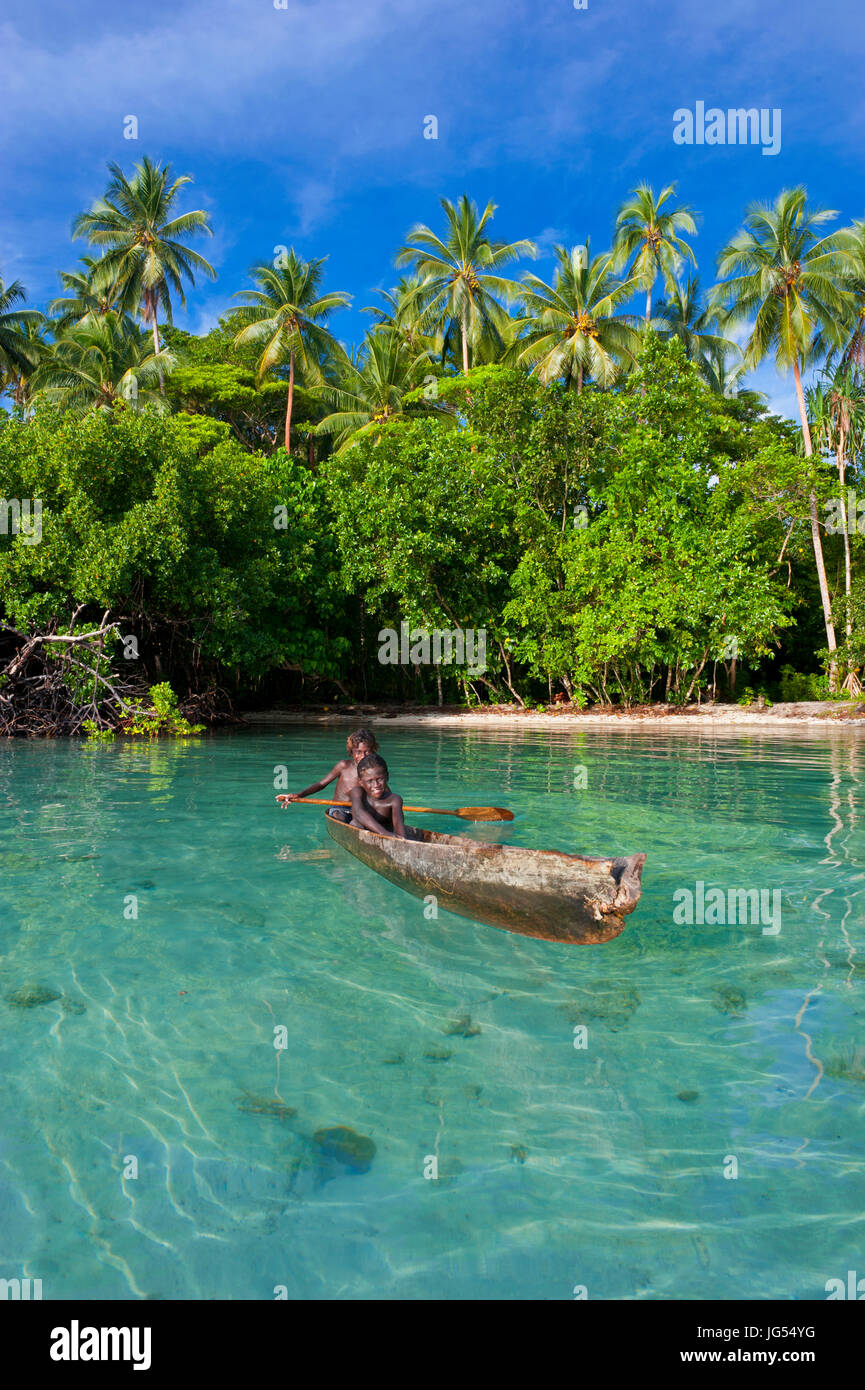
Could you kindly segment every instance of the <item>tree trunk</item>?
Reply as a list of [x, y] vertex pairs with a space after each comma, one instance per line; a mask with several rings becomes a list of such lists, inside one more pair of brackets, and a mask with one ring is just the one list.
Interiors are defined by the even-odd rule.
[[[158, 355], [160, 351], [157, 317], [157, 306], [155, 297], [151, 297], [150, 307], [151, 311], [152, 333], [155, 353]], [[158, 371], [160, 391], [163, 397], [165, 393], [164, 384], [164, 379], [161, 364], [158, 364]]]
[[648, 328], [651, 318], [652, 287], [652, 286], [650, 285], [647, 291], [646, 302], [646, 325]]
[[848, 649], [852, 636], [851, 591], [851, 558], [847, 504], [845, 484], [846, 475], [845, 446], [845, 441], [842, 435], [837, 454], [844, 534], [845, 578], [845, 610], [846, 622], [845, 626]]
[[[707, 648], [702, 659], [698, 665], [685, 697], [685, 702], [689, 701], [694, 690], [694, 688], [707, 662], [709, 653]], [[698, 693], [698, 704], [699, 702], [699, 691]]]
[[286, 453], [290, 453], [290, 443], [291, 421], [293, 406], [294, 383], [295, 367], [295, 353], [293, 347], [290, 353], [290, 368], [285, 427], [285, 447]]
[[368, 700], [367, 671], [366, 624], [366, 611], [364, 598], [361, 596], [359, 603], [359, 622], [360, 654], [360, 666], [364, 701]]
[[497, 642], [506, 672], [505, 684], [521, 707], [525, 707], [525, 702], [515, 689], [512, 683], [512, 674], [510, 664], [506, 653], [501, 641]]
[[[832, 617], [831, 604], [827, 580], [818, 518], [816, 494], [812, 487], [809, 498], [809, 508], [812, 540], [820, 590], [828, 648], [831, 654], [836, 650], [837, 644]], [[810, 458], [814, 454], [807, 415], [798, 359], [793, 360], [793, 371], [806, 457]], [[837, 664], [830, 659], [829, 677], [831, 692], [837, 690]]]
[[466, 328], [462, 324], [462, 345], [463, 367], [463, 375], [468, 374], [469, 368], [468, 343]]

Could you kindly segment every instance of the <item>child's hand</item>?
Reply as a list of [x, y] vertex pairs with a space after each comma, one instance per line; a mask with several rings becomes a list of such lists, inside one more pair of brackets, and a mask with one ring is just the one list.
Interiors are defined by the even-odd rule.
[[281, 804], [282, 808], [285, 809], [289, 803], [299, 800], [298, 794], [290, 793], [292, 794], [281, 794], [276, 797], [277, 802]]

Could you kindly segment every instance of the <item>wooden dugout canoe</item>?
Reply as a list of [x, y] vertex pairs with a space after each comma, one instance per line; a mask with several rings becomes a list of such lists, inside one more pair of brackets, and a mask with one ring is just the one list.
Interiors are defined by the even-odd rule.
[[326, 816], [327, 831], [338, 844], [385, 878], [417, 897], [436, 896], [438, 906], [459, 915], [527, 936], [568, 944], [601, 944], [619, 935], [639, 900], [645, 853], [623, 858], [589, 858], [556, 851], [538, 851], [507, 845], [482, 843], [462, 837], [413, 828], [414, 839], [400, 840], [367, 831]]

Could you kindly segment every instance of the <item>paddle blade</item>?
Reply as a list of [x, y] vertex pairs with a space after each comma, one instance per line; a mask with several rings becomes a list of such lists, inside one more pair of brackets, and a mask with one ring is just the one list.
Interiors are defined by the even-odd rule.
[[497, 821], [513, 821], [514, 813], [508, 809], [493, 807], [461, 807], [454, 813], [461, 818], [476, 821], [492, 822]]

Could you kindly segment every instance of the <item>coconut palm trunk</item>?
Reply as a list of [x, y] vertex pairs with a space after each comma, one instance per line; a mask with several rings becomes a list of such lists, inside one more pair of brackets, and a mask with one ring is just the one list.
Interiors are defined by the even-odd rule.
[[290, 354], [289, 365], [289, 385], [287, 401], [285, 432], [285, 447], [286, 453], [290, 453], [291, 426], [293, 406], [294, 384], [295, 376], [295, 352], [292, 347]]
[[[819, 524], [816, 493], [812, 487], [809, 497], [809, 509], [812, 539], [824, 617], [828, 648], [831, 654], [838, 648], [832, 616], [831, 603], [826, 574]], [[812, 457], [813, 450], [798, 359], [794, 358], [792, 365], [806, 458]], [[830, 689], [835, 692], [837, 684], [837, 663], [830, 659]]]
[[[160, 352], [160, 347], [157, 314], [157, 301], [154, 292], [150, 290], [146, 292], [146, 310], [152, 326], [152, 335], [154, 347], [154, 353], [158, 356]], [[161, 364], [158, 364], [158, 373], [160, 393], [165, 396], [164, 378]]]
[[852, 636], [851, 590], [852, 573], [850, 543], [845, 483], [846, 479], [846, 436], [843, 429], [840, 435], [837, 456], [841, 501], [841, 509], [844, 528], [845, 578], [845, 613], [846, 619], [845, 628], [848, 647]]
[[461, 325], [462, 346], [463, 368], [464, 376], [469, 372], [469, 363], [468, 340], [467, 329], [465, 324]]

